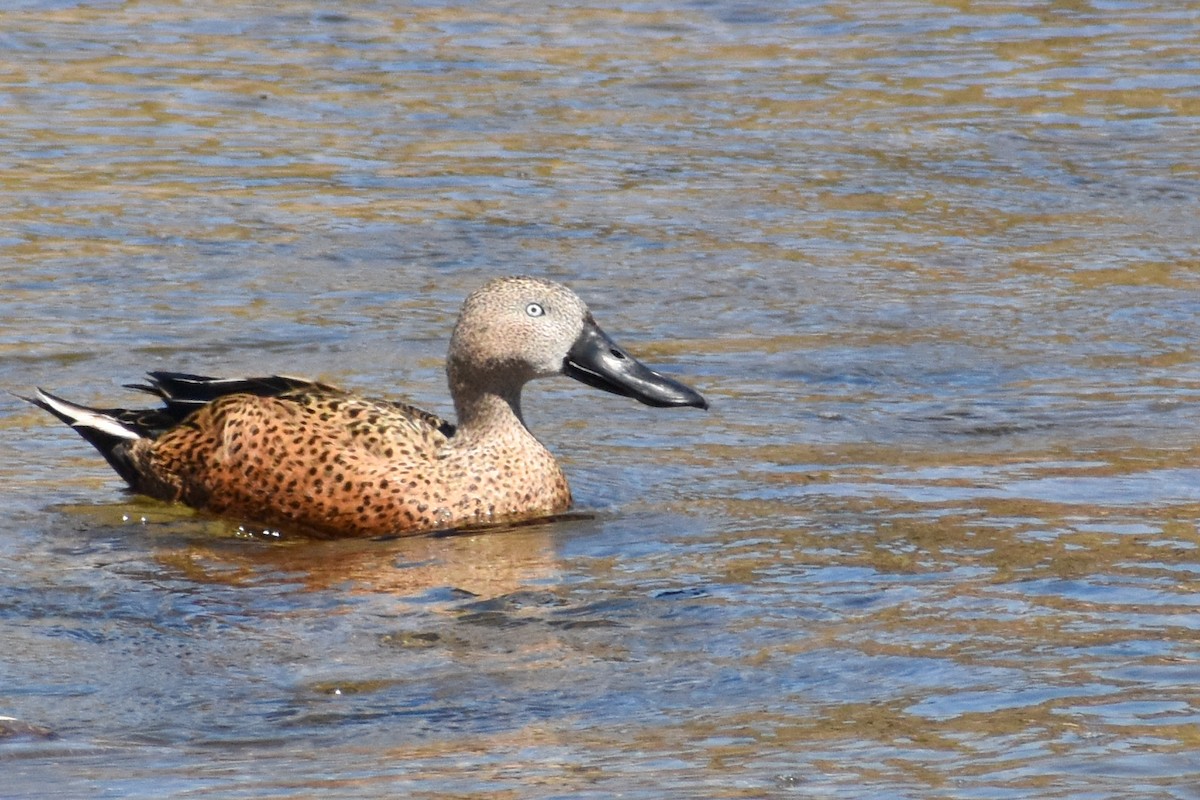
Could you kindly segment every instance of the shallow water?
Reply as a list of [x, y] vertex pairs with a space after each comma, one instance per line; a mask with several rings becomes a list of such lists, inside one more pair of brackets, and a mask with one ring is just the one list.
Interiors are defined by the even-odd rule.
[[489, 275], [529, 271], [569, 282], [619, 342], [707, 392], [711, 412], [651, 410], [562, 380], [529, 390], [527, 417], [569, 471], [582, 517], [487, 535], [344, 543], [282, 540], [125, 495], [102, 461], [67, 429], [11, 396], [0, 398], [4, 522], [0, 522], [0, 717], [0, 795], [18, 797], [524, 797], [1200, 798], [1200, 598], [1200, 244], [1200, 3], [1190, 2], [637, 4], [546, 9], [533, 3], [391, 5], [76, 3], [29, 0], [6, 11], [0, 35], [0, 250], [0, 387], [19, 394], [37, 383], [82, 401], [133, 402], [118, 386], [153, 368], [231, 374], [286, 371], [404, 397], [449, 414], [440, 363], [459, 301]]

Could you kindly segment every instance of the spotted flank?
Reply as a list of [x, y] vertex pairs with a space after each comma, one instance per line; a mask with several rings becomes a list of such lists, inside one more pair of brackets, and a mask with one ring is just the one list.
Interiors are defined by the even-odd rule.
[[555, 515], [568, 509], [572, 499], [564, 474], [551, 454], [527, 429], [520, 410], [521, 391], [529, 380], [560, 375], [655, 406], [708, 407], [704, 397], [683, 384], [652, 371], [619, 347], [598, 327], [583, 302], [563, 285], [524, 276], [494, 280], [467, 297], [451, 338], [446, 367], [458, 425], [402, 402], [363, 397], [327, 384], [286, 376], [226, 379], [174, 372], [151, 372], [146, 382], [128, 386], [156, 397], [161, 404], [153, 409], [90, 408], [39, 390], [28, 400], [75, 428], [137, 492], [250, 522], [329, 536], [411, 534]]

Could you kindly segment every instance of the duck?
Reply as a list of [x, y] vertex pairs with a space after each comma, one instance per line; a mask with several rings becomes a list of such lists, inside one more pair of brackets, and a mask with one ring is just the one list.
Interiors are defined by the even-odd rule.
[[560, 376], [655, 407], [710, 407], [706, 399], [692, 387], [652, 370], [614, 342], [596, 322], [586, 304], [568, 286], [538, 277], [511, 276], [490, 280], [465, 298], [450, 338], [445, 370], [457, 420], [453, 423], [400, 400], [369, 397], [322, 382], [283, 375], [243, 378], [219, 378], [183, 372], [152, 371], [145, 382], [124, 385], [159, 398], [159, 406], [147, 409], [99, 408], [73, 403], [40, 388], [27, 400], [69, 425], [95, 447], [133, 492], [246, 523], [325, 537], [413, 535], [556, 517], [572, 507], [572, 494], [561, 466], [527, 426], [521, 408], [522, 391], [529, 381]]

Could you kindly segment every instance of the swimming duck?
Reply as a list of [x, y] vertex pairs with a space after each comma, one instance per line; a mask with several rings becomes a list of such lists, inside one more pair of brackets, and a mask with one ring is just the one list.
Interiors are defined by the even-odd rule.
[[402, 402], [364, 397], [321, 382], [283, 376], [226, 379], [174, 372], [150, 372], [147, 383], [126, 385], [159, 397], [163, 407], [145, 410], [82, 407], [40, 389], [30, 401], [67, 423], [98, 450], [135, 492], [254, 522], [332, 536], [411, 534], [557, 515], [570, 507], [572, 493], [554, 456], [528, 431], [521, 413], [521, 391], [529, 380], [560, 375], [658, 407], [687, 406], [707, 409], [707, 401], [692, 388], [652, 371], [613, 342], [594, 320], [586, 305], [567, 286], [524, 276], [495, 279], [468, 296], [452, 333], [446, 367], [458, 425]]

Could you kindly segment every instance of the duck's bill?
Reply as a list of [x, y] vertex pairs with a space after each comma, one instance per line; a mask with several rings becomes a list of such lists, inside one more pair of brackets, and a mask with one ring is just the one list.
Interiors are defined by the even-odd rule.
[[589, 316], [582, 331], [563, 362], [563, 374], [596, 388], [635, 399], [644, 404], [657, 407], [691, 406], [707, 410], [708, 404], [702, 395], [684, 384], [654, 372], [618, 346]]

